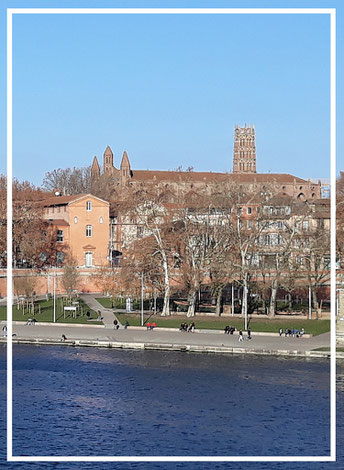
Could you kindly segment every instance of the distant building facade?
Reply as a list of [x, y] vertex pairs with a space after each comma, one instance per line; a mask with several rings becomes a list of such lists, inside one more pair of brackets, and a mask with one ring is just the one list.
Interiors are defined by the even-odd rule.
[[318, 199], [322, 197], [320, 181], [316, 182], [304, 179], [285, 173], [257, 173], [256, 166], [256, 155], [255, 130], [253, 126], [241, 127], [237, 125], [234, 131], [233, 167], [233, 173], [205, 172], [182, 171], [140, 170], [132, 170], [127, 151], [124, 151], [119, 168], [114, 165], [114, 154], [108, 145], [103, 155], [103, 164], [101, 169], [97, 156], [94, 157], [91, 169], [92, 180], [96, 180], [102, 175], [110, 176], [114, 184], [120, 185], [153, 183], [163, 188], [165, 193], [169, 193], [173, 203], [173, 194], [178, 195], [179, 190], [190, 190], [198, 188], [205, 188], [228, 181], [241, 185], [251, 192], [259, 188], [263, 190], [267, 187], [273, 187], [275, 193], [281, 193], [302, 201]]
[[86, 267], [100, 266], [106, 263], [109, 255], [109, 203], [101, 199], [90, 194], [79, 194], [68, 196], [55, 196], [41, 202], [44, 208], [43, 216], [56, 233], [57, 243], [61, 245], [61, 253], [64, 253], [63, 247], [65, 247], [77, 261], [79, 266]]

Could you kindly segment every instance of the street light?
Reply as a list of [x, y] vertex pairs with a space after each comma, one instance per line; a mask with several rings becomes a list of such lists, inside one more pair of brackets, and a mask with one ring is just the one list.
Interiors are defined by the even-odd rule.
[[144, 288], [144, 274], [142, 271], [141, 276], [141, 326], [145, 325], [144, 324], [144, 313], [143, 306]]
[[55, 324], [56, 320], [56, 266], [54, 266], [54, 279], [53, 296], [53, 321]]

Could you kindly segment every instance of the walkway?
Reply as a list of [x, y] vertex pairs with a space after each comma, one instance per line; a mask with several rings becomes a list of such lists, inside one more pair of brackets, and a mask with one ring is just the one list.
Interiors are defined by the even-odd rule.
[[113, 323], [115, 319], [117, 319], [119, 324], [121, 325], [121, 324], [118, 319], [114, 314], [112, 309], [109, 309], [102, 306], [96, 299], [94, 295], [95, 294], [81, 294], [80, 297], [89, 307], [97, 312], [100, 311], [103, 318], [103, 321], [105, 328], [114, 328], [114, 324]]
[[96, 341], [112, 343], [120, 343], [128, 347], [132, 345], [150, 345], [159, 349], [164, 345], [168, 347], [179, 347], [220, 348], [234, 348], [240, 350], [247, 350], [270, 353], [274, 351], [290, 351], [303, 353], [319, 347], [329, 347], [330, 341], [329, 333], [310, 338], [298, 338], [260, 335], [256, 336], [252, 332], [252, 340], [238, 341], [238, 335], [228, 335], [203, 332], [187, 333], [176, 330], [172, 331], [163, 330], [158, 328], [152, 331], [137, 327], [122, 328], [118, 330], [107, 328], [100, 326], [63, 326], [58, 324], [29, 326], [24, 324], [15, 324], [12, 331], [16, 334], [15, 339], [60, 341], [63, 333], [70, 341]]

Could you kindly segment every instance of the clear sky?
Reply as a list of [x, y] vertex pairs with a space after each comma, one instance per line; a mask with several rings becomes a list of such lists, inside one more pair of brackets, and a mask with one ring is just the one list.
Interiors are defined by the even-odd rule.
[[[233, 132], [235, 124], [254, 124], [256, 129], [257, 167], [259, 172], [286, 172], [302, 177], [329, 177], [329, 154], [330, 45], [329, 38], [330, 24], [328, 15], [15, 15], [13, 23], [13, 120], [14, 130], [13, 167], [15, 176], [40, 185], [45, 172], [60, 167], [89, 165], [96, 154], [102, 163], [102, 155], [107, 145], [112, 147], [117, 165], [124, 150], [128, 153], [133, 169], [171, 169], [192, 166], [199, 171], [228, 171], [232, 170]], [[135, 3], [101, 2], [28, 2], [7, 2], [10, 7], [70, 6], [91, 7], [137, 6], [194, 7], [192, 2]], [[217, 2], [199, 2], [198, 7], [253, 7], [334, 7], [336, 2], [267, 2]], [[6, 152], [2, 142], [1, 157]], [[343, 149], [339, 140], [338, 153]], [[341, 120], [339, 111], [338, 133]]]

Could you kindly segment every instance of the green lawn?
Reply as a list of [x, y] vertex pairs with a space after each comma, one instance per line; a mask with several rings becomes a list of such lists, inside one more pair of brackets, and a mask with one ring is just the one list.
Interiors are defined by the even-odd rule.
[[[77, 313], [76, 319], [72, 317], [72, 313], [66, 313], [66, 319], [64, 317], [62, 304], [60, 299], [56, 299], [56, 321], [60, 323], [97, 324], [103, 324], [95, 319], [97, 318], [97, 313], [87, 306], [83, 301], [79, 299], [80, 309]], [[34, 318], [39, 322], [53, 322], [53, 299], [49, 300], [44, 300], [36, 302], [35, 313], [34, 315], [22, 309], [23, 308], [18, 309], [17, 306], [13, 306], [12, 312], [13, 312], [13, 321], [27, 321], [28, 318]], [[6, 306], [0, 306], [0, 320], [6, 320]], [[86, 314], [87, 310], [91, 313], [90, 318], [94, 320], [89, 322]], [[40, 305], [40, 311], [39, 313], [38, 304]]]
[[[330, 350], [330, 348], [328, 347], [319, 347], [321, 348], [317, 348], [312, 351], [324, 351], [329, 352]], [[336, 347], [336, 352], [344, 352], [344, 348], [342, 347]]]
[[[330, 331], [330, 320], [311, 320], [278, 318], [271, 320], [254, 318], [250, 320], [249, 326], [252, 332], [273, 332], [278, 333], [280, 328], [284, 330], [287, 328], [295, 328], [299, 329], [304, 328], [306, 333], [317, 335]], [[226, 325], [234, 326], [237, 329], [244, 329], [244, 319], [232, 317], [220, 318], [201, 317], [197, 316], [193, 318], [188, 318], [185, 316], [179, 316], [162, 317], [158, 315], [149, 316], [145, 315], [145, 321], [154, 321], [158, 327], [178, 328], [182, 322], [190, 323], [194, 320], [196, 328], [205, 329], [216, 329], [223, 330]], [[140, 314], [119, 313], [115, 312], [122, 324], [128, 321], [130, 326], [140, 326]]]

